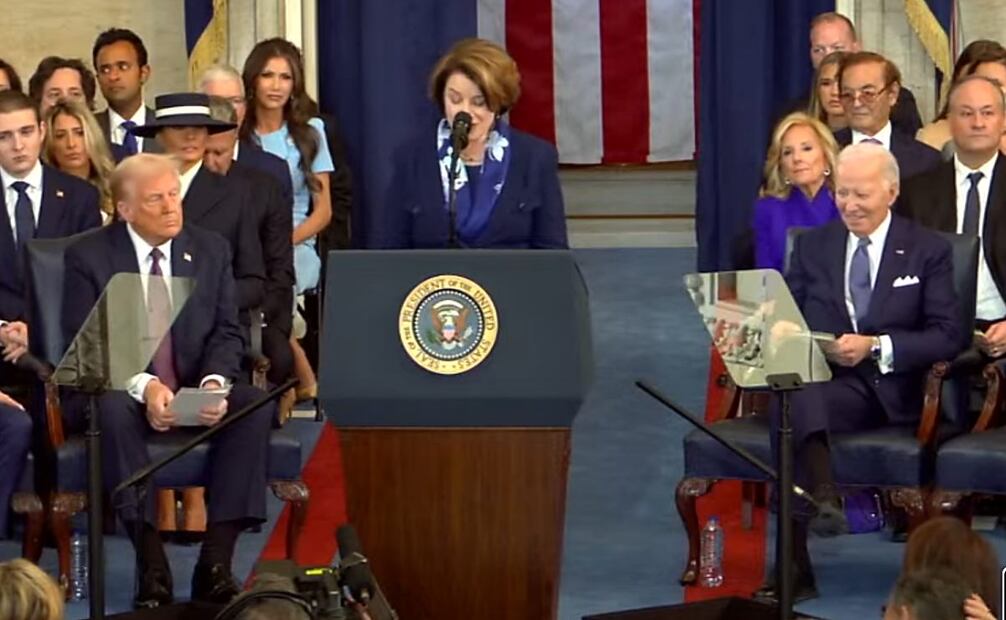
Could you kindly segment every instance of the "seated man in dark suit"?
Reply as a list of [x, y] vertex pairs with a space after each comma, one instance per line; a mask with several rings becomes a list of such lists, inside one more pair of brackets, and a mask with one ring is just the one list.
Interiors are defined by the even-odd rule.
[[[818, 70], [824, 57], [833, 52], [842, 51], [851, 53], [861, 51], [861, 45], [854, 25], [848, 17], [836, 12], [828, 12], [817, 15], [811, 22], [809, 35], [810, 49], [810, 57], [814, 72]], [[890, 114], [890, 119], [894, 129], [913, 137], [923, 125], [914, 96], [908, 88], [903, 86], [898, 89], [897, 98]], [[809, 97], [805, 96], [786, 103], [777, 113], [773, 126], [792, 111], [808, 111]]]
[[1000, 139], [1006, 129], [1003, 93], [998, 84], [985, 77], [972, 75], [956, 83], [949, 94], [948, 118], [955, 151], [954, 158], [927, 174], [918, 176], [906, 182], [898, 201], [897, 212], [932, 229], [981, 236], [981, 243], [977, 288], [976, 327], [985, 334], [976, 343], [989, 356], [998, 357], [1006, 353], [1006, 227], [1006, 158], [999, 151]]
[[[285, 381], [292, 374], [293, 362], [289, 341], [292, 325], [293, 290], [295, 282], [292, 238], [293, 228], [291, 203], [285, 199], [280, 184], [272, 176], [233, 160], [233, 154], [238, 138], [237, 129], [232, 129], [209, 137], [203, 164], [211, 171], [223, 176], [241, 179], [252, 189], [244, 216], [255, 223], [264, 258], [266, 278], [263, 311], [266, 320], [262, 330], [262, 347], [264, 355], [270, 360], [268, 378], [274, 385]], [[216, 96], [210, 96], [211, 117], [219, 121], [234, 124], [237, 118], [234, 109], [229, 100]]]
[[207, 139], [210, 134], [234, 129], [235, 125], [214, 120], [209, 113], [209, 102], [206, 95], [194, 93], [180, 93], [158, 96], [155, 101], [158, 117], [150, 123], [134, 128], [133, 133], [146, 138], [156, 138], [167, 153], [181, 160], [181, 188], [184, 212], [188, 223], [218, 233], [229, 242], [232, 253], [233, 274], [236, 282], [236, 298], [239, 310], [244, 311], [260, 306], [263, 302], [265, 275], [261, 246], [253, 220], [244, 216], [244, 205], [249, 202], [251, 189], [242, 180], [226, 178], [207, 169], [203, 164]]
[[[31, 445], [32, 421], [22, 405], [0, 390], [0, 538], [4, 537], [7, 531], [10, 500], [18, 482]], [[10, 323], [0, 320], [0, 349], [6, 362], [13, 362], [27, 350], [27, 326], [21, 322]]]
[[856, 52], [844, 58], [839, 68], [840, 98], [850, 125], [834, 134], [840, 146], [869, 142], [882, 145], [892, 153], [897, 161], [902, 181], [934, 168], [942, 161], [938, 151], [916, 140], [913, 134], [908, 134], [893, 128], [890, 118], [891, 111], [901, 88], [901, 75], [894, 63], [880, 55], [870, 52]]
[[[130, 380], [127, 391], [110, 391], [100, 398], [105, 486], [110, 489], [150, 461], [145, 442], [152, 434], [172, 432], [177, 419], [170, 406], [179, 387], [216, 387], [232, 383], [238, 378], [244, 345], [237, 319], [234, 284], [226, 244], [218, 234], [184, 224], [180, 198], [181, 184], [176, 163], [164, 155], [138, 154], [123, 161], [112, 175], [111, 187], [120, 220], [72, 245], [65, 254], [64, 331], [69, 339], [78, 331], [109, 280], [117, 273], [138, 273], [148, 275], [143, 285], [150, 320], [162, 320], [171, 313], [169, 290], [161, 276], [192, 278], [196, 283], [192, 294], [155, 352], [150, 367]], [[192, 599], [225, 603], [238, 592], [229, 567], [239, 532], [264, 520], [267, 448], [275, 407], [268, 404], [214, 439], [208, 463], [208, 497], [209, 525], [192, 580]], [[141, 553], [141, 572], [135, 605], [154, 606], [170, 603], [173, 597], [170, 569], [154, 524], [153, 493], [141, 511], [129, 504], [118, 511]], [[261, 393], [249, 386], [233, 383], [228, 399], [219, 407], [202, 410], [199, 421], [209, 427], [219, 422], [229, 409], [237, 410], [253, 402]], [[83, 408], [67, 411], [69, 428], [80, 430], [86, 425]]]
[[[820, 535], [837, 535], [847, 529], [830, 468], [829, 433], [870, 429], [885, 425], [917, 425], [921, 410], [925, 374], [934, 362], [953, 359], [971, 336], [960, 331], [950, 243], [933, 232], [890, 212], [899, 192], [898, 164], [883, 146], [866, 143], [845, 148], [839, 156], [836, 173], [836, 201], [842, 219], [801, 234], [796, 241], [786, 281], [811, 330], [836, 334], [836, 340], [825, 349], [834, 378], [830, 382], [810, 384], [793, 394], [791, 402], [796, 484], [812, 493], [819, 507], [816, 513], [805, 501], [794, 502], [794, 559], [797, 564], [796, 595], [803, 600], [817, 595], [807, 547], [808, 526]], [[775, 598], [775, 585], [770, 583], [755, 594], [761, 598]], [[777, 430], [781, 414], [777, 402], [772, 413], [772, 426]]]
[[55, 238], [67, 236], [102, 225], [98, 190], [89, 183], [44, 164], [39, 160], [45, 129], [40, 121], [34, 102], [26, 95], [14, 90], [0, 92], [0, 200], [3, 206], [0, 210], [0, 316], [10, 320], [26, 319], [21, 253], [25, 241], [34, 238]]

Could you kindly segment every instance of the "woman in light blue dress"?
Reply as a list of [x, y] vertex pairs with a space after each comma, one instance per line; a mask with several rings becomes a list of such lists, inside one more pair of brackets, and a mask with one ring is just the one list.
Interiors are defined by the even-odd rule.
[[[242, 138], [255, 141], [266, 151], [284, 159], [289, 167], [294, 191], [293, 218], [293, 238], [297, 297], [316, 287], [320, 279], [321, 261], [316, 248], [317, 235], [328, 226], [332, 213], [329, 189], [329, 177], [334, 168], [321, 119], [314, 116], [317, 106], [305, 92], [303, 61], [299, 50], [287, 40], [275, 38], [262, 41], [253, 48], [244, 65], [243, 78], [248, 99], [248, 110], [241, 129]], [[291, 339], [296, 377], [301, 380], [297, 395], [302, 398], [314, 397], [317, 387], [315, 375], [297, 339], [303, 336], [303, 322], [295, 319], [295, 329]]]

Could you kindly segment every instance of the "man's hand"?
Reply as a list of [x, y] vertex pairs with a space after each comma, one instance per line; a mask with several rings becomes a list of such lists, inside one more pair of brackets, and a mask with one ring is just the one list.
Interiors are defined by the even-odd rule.
[[176, 415], [169, 409], [174, 396], [173, 392], [157, 379], [152, 379], [147, 385], [144, 392], [144, 401], [146, 405], [146, 413], [149, 424], [155, 430], [161, 432], [169, 430], [177, 421]]
[[976, 343], [981, 351], [992, 357], [998, 357], [1006, 353], [1006, 321], [1001, 321], [990, 326], [984, 334], [984, 338], [976, 338]]
[[853, 367], [857, 365], [869, 356], [873, 342], [873, 337], [856, 334], [843, 334], [834, 341], [828, 348], [828, 359], [842, 366]]
[[[228, 404], [225, 397], [217, 407], [206, 407], [201, 410], [198, 417], [200, 423], [206, 426], [213, 426], [217, 424], [227, 412]], [[208, 390], [223, 388], [217, 381], [210, 380], [204, 383], [200, 388]]]
[[18, 402], [14, 399], [0, 390], [0, 405], [6, 405], [24, 411], [24, 407]]
[[14, 362], [27, 352], [28, 340], [28, 328], [25, 323], [18, 321], [5, 324], [0, 329], [0, 345], [3, 349], [3, 359], [8, 362]]

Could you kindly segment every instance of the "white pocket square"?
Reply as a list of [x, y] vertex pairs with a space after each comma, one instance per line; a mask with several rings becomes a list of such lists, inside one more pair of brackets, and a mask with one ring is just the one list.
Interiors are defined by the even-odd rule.
[[920, 280], [917, 276], [902, 276], [895, 279], [893, 283], [893, 288], [905, 287], [919, 284]]

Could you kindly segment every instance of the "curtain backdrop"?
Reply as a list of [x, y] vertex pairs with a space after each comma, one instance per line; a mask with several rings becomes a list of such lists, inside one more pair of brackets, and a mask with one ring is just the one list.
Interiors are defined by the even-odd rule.
[[730, 269], [733, 265], [732, 245], [749, 224], [751, 209], [759, 184], [771, 123], [778, 109], [787, 101], [808, 94], [811, 75], [808, 35], [809, 23], [814, 15], [835, 9], [835, 0], [703, 0], [700, 5], [699, 108], [699, 143], [696, 224], [699, 270], [706, 271]]
[[319, 93], [322, 110], [336, 115], [342, 128], [354, 177], [353, 241], [358, 248], [363, 243], [374, 205], [384, 194], [391, 171], [390, 157], [396, 147], [423, 127], [432, 127], [439, 114], [427, 94], [429, 73], [439, 56], [459, 39], [477, 33], [476, 4], [470, 0], [368, 0], [359, 1], [318, 2]]

